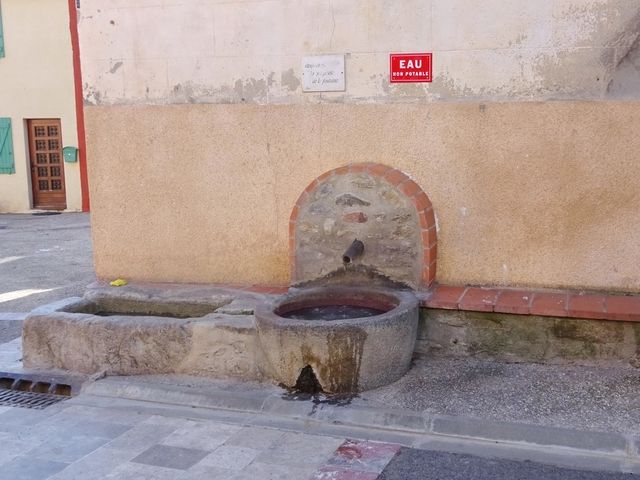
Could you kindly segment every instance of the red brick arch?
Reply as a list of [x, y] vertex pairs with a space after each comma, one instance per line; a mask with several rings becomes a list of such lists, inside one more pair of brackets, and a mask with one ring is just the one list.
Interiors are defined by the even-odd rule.
[[333, 169], [324, 173], [312, 181], [300, 195], [291, 212], [289, 227], [289, 243], [291, 274], [291, 279], [295, 282], [295, 247], [296, 243], [295, 234], [300, 206], [307, 201], [308, 195], [324, 181], [334, 175], [343, 175], [349, 173], [365, 173], [382, 178], [392, 185], [400, 192], [410, 199], [415, 207], [420, 222], [423, 251], [421, 283], [421, 288], [428, 288], [433, 284], [436, 274], [437, 236], [434, 212], [431, 201], [419, 185], [403, 172], [392, 167], [376, 163], [355, 163]]

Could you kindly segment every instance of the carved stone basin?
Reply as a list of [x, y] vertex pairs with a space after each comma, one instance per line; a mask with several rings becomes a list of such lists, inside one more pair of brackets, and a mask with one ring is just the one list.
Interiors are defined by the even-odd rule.
[[418, 300], [410, 291], [337, 286], [303, 289], [257, 306], [255, 313], [262, 358], [259, 364], [263, 374], [288, 387], [299, 385], [302, 376], [311, 374], [325, 393], [353, 393], [381, 386], [397, 380], [408, 370], [416, 341], [418, 322]]

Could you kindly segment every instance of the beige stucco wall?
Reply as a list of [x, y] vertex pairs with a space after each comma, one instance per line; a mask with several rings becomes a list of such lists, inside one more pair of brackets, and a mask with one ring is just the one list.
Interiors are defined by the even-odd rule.
[[[38, 118], [61, 118], [63, 146], [78, 146], [77, 136], [71, 42], [70, 38], [68, 4], [67, 0], [0, 0], [5, 44], [5, 57], [0, 59], [0, 117], [11, 117], [12, 124], [15, 166], [16, 174], [0, 174], [0, 212], [27, 212], [31, 207], [31, 193], [26, 120]], [[79, 165], [64, 163], [68, 210], [81, 210], [81, 197]]]
[[88, 132], [95, 260], [98, 276], [170, 281], [288, 283], [288, 222], [292, 207], [308, 183], [322, 172], [350, 162], [372, 161], [391, 164], [411, 175], [431, 197], [439, 225], [438, 281], [456, 283], [584, 287], [640, 291], [640, 212], [640, 136], [640, 103], [552, 102], [544, 103], [435, 103], [423, 105], [321, 105], [253, 106], [229, 105], [88, 107], [86, 111]]
[[[99, 276], [165, 281], [288, 283], [288, 220], [293, 204], [308, 182], [326, 170], [351, 162], [372, 161], [389, 164], [410, 174], [432, 199], [439, 225], [438, 282], [584, 288], [639, 292], [640, 181], [635, 131], [640, 127], [640, 85], [637, 69], [640, 4], [633, 0], [516, 0], [512, 1], [442, 0], [225, 1], [83, 0], [80, 26], [96, 268]], [[301, 56], [324, 53], [346, 54], [346, 92], [312, 94], [301, 91]], [[396, 86], [388, 83], [388, 53], [402, 51], [433, 51], [434, 83]]]

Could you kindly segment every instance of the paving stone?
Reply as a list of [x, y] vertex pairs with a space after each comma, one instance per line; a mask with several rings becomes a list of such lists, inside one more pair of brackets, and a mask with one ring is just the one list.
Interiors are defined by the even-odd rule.
[[300, 433], [286, 433], [278, 443], [268, 450], [264, 452], [257, 457], [257, 462], [284, 465], [302, 466], [317, 465], [324, 463], [339, 446], [343, 443], [343, 439], [339, 439], [328, 437], [322, 437]]
[[124, 450], [133, 453], [134, 456], [146, 450], [150, 447], [160, 442], [175, 430], [174, 426], [152, 425], [145, 425], [141, 424], [132, 428], [110, 442], [107, 446], [111, 449]]
[[210, 451], [214, 450], [225, 442], [242, 428], [241, 426], [209, 422], [190, 422], [189, 424], [177, 429], [162, 440], [161, 444], [187, 448], [192, 448]]
[[66, 430], [68, 435], [76, 435], [80, 436], [83, 435], [113, 439], [121, 435], [132, 428], [130, 425], [125, 425], [114, 423], [110, 423], [98, 421], [91, 421], [83, 420], [73, 425], [69, 425]]
[[26, 455], [30, 457], [61, 462], [71, 463], [94, 451], [108, 442], [108, 439], [103, 437], [81, 436], [76, 436], [68, 437], [60, 436], [60, 437], [44, 443], [28, 451]]
[[261, 452], [260, 450], [238, 446], [224, 445], [218, 448], [213, 452], [200, 461], [198, 465], [210, 466], [224, 469], [237, 471], [241, 470], [252, 462]]
[[196, 423], [196, 421], [194, 420], [177, 417], [168, 417], [157, 415], [151, 415], [141, 423], [143, 424], [154, 425], [172, 426], [176, 428], [176, 429], [182, 427]]
[[243, 428], [232, 436], [225, 443], [225, 445], [234, 445], [257, 449], [261, 450], [265, 450], [269, 448], [283, 436], [284, 432], [280, 430], [249, 426]]
[[239, 473], [238, 471], [226, 469], [198, 463], [189, 469], [186, 473], [189, 480], [233, 480]]
[[15, 458], [11, 461], [3, 465], [0, 471], [0, 480], [42, 480], [46, 479], [65, 468], [67, 463], [56, 461], [46, 460], [24, 456], [20, 456]]
[[469, 437], [483, 438], [492, 440], [515, 441], [541, 445], [554, 445], [589, 450], [596, 450], [617, 453], [627, 451], [627, 439], [620, 434], [606, 432], [584, 431], [561, 428], [506, 422], [500, 422], [459, 417], [442, 417], [434, 418], [432, 431], [439, 434], [458, 435]]
[[[195, 480], [188, 474], [175, 469], [135, 463], [125, 463], [115, 469], [104, 477], [105, 480], [189, 480]], [[202, 480], [206, 479], [205, 476]]]
[[122, 464], [130, 460], [136, 454], [126, 451], [102, 447], [86, 456], [73, 463], [57, 474], [51, 477], [50, 480], [101, 480], [116, 468]]
[[25, 455], [28, 451], [41, 444], [44, 440], [37, 437], [32, 437], [29, 435], [16, 435], [12, 433], [0, 432], [0, 464], [5, 463], [18, 456]]
[[244, 469], [236, 476], [232, 477], [233, 480], [306, 480], [316, 471], [316, 466], [303, 466], [279, 465], [266, 463], [254, 462]]
[[211, 452], [196, 449], [179, 447], [164, 445], [155, 445], [133, 459], [132, 462], [161, 467], [174, 469], [185, 470], [191, 467], [207, 456]]
[[135, 425], [149, 418], [150, 415], [137, 411], [125, 411], [117, 409], [108, 409], [82, 405], [71, 405], [67, 404], [61, 413], [72, 415], [76, 417], [86, 417], [90, 419], [105, 422], [122, 424], [127, 425]]
[[17, 426], [18, 429], [37, 424], [58, 412], [49, 409], [39, 410], [20, 408], [13, 408], [10, 410], [0, 413], [0, 431], [11, 432], [15, 431]]

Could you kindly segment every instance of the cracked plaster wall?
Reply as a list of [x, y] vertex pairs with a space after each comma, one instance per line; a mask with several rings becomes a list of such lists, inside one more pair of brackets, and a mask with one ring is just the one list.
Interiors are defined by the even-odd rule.
[[[88, 104], [245, 103], [271, 104], [317, 102], [379, 103], [394, 102], [577, 99], [640, 98], [637, 63], [640, 5], [636, 0], [476, 0], [266, 0], [230, 2], [225, 0], [82, 0], [80, 28], [85, 100]], [[301, 93], [301, 55], [346, 53], [346, 92], [326, 94]], [[432, 84], [388, 84], [388, 53], [404, 51], [432, 51], [434, 55], [434, 80]]]
[[[82, 0], [80, 27], [95, 263], [99, 277], [189, 282], [289, 283], [288, 219], [297, 198], [310, 181], [326, 171], [351, 162], [379, 162], [409, 173], [432, 200], [438, 223], [438, 282], [445, 283], [640, 291], [640, 176], [639, 172], [640, 86], [637, 77], [640, 2], [634, 0], [383, 0]], [[302, 94], [300, 65], [303, 54], [346, 53], [346, 92]], [[433, 51], [435, 80], [430, 84], [390, 85], [387, 80], [390, 51]]]

